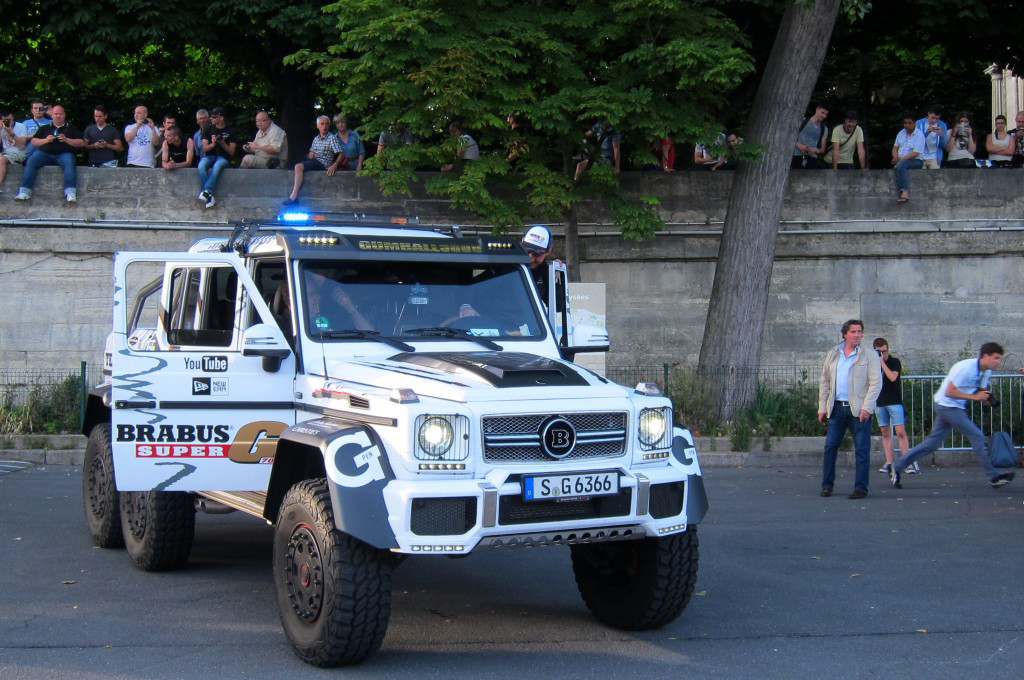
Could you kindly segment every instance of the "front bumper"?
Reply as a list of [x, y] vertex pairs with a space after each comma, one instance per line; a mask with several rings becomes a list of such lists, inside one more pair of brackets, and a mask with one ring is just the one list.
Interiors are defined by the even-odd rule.
[[399, 553], [466, 554], [475, 549], [484, 549], [633, 539], [647, 536], [658, 537], [680, 532], [703, 518], [708, 506], [702, 478], [696, 462], [685, 468], [674, 460], [667, 466], [640, 470], [618, 468], [620, 486], [618, 494], [565, 501], [523, 501], [522, 474], [519, 470], [489, 474], [487, 479], [416, 481], [392, 480], [385, 489], [384, 496]]

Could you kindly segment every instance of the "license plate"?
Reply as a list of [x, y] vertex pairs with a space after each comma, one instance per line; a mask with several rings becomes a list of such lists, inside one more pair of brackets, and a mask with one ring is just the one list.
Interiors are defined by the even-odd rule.
[[603, 472], [599, 473], [589, 473], [527, 477], [523, 478], [523, 496], [525, 501], [564, 500], [595, 496], [612, 495], [619, 493], [619, 477], [617, 472]]

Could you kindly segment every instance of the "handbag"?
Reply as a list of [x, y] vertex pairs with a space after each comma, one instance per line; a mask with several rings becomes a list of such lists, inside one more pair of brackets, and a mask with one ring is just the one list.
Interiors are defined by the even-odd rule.
[[1018, 458], [1018, 454], [1013, 445], [1011, 438], [1009, 434], [1001, 431], [993, 434], [991, 438], [991, 444], [989, 454], [993, 466], [1000, 468], [1004, 468], [1017, 467], [1019, 463]]

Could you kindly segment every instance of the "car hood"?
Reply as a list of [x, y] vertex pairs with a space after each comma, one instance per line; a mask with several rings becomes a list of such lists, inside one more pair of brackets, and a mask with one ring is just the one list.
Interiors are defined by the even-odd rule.
[[432, 352], [400, 353], [383, 359], [341, 359], [328, 361], [327, 368], [330, 378], [385, 389], [406, 388], [415, 390], [418, 394], [462, 402], [466, 401], [621, 397], [626, 394], [626, 389], [572, 363], [521, 352], [482, 351], [478, 352]]

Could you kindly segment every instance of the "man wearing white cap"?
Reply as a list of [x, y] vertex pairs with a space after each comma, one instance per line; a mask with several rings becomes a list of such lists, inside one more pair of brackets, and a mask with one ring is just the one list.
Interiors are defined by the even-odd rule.
[[521, 241], [522, 246], [527, 252], [530, 258], [530, 266], [532, 277], [542, 300], [546, 305], [548, 300], [548, 267], [543, 266], [546, 258], [551, 252], [551, 233], [545, 226], [535, 225], [528, 230]]

